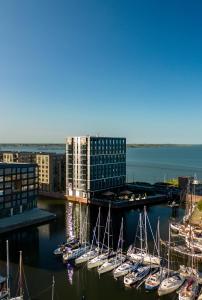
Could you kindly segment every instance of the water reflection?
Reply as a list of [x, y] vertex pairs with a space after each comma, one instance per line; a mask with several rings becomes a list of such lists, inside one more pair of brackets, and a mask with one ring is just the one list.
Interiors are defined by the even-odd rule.
[[[29, 287], [31, 295], [36, 295], [51, 285], [52, 275], [55, 274], [56, 288], [58, 295], [57, 300], [67, 298], [73, 300], [81, 300], [82, 295], [86, 295], [86, 300], [100, 300], [104, 298], [107, 300], [113, 299], [120, 300], [124, 299], [128, 300], [138, 296], [142, 299], [157, 299], [156, 293], [146, 293], [144, 289], [139, 290], [133, 289], [125, 290], [124, 286], [121, 280], [115, 281], [111, 273], [99, 277], [96, 270], [88, 271], [85, 265], [75, 268], [71, 264], [63, 265], [61, 258], [53, 256], [53, 250], [66, 239], [67, 236], [80, 236], [80, 228], [86, 223], [84, 236], [88, 241], [92, 241], [92, 234], [96, 221], [98, 213], [98, 207], [88, 207], [88, 222], [85, 221], [87, 207], [84, 205], [73, 204], [66, 201], [55, 201], [42, 199], [39, 203], [41, 207], [45, 208], [57, 214], [57, 220], [48, 224], [22, 230], [8, 234], [2, 237], [0, 241], [2, 262], [1, 269], [4, 275], [5, 265], [5, 240], [9, 237], [10, 245], [10, 250], [11, 264], [13, 278], [15, 278], [19, 255], [18, 251], [23, 249], [23, 258]], [[111, 210], [112, 220], [114, 245], [116, 248], [122, 216], [124, 220], [124, 249], [126, 250], [134, 240], [140, 210], [134, 209], [130, 210]], [[164, 205], [151, 206], [147, 210], [153, 231], [155, 231], [158, 217], [160, 216], [161, 239], [167, 240], [168, 235], [168, 221], [172, 214], [172, 209]], [[108, 208], [101, 208], [101, 231], [103, 233], [108, 211]], [[37, 297], [38, 300], [50, 300], [50, 292]], [[184, 210], [179, 209], [177, 213], [180, 219]], [[171, 298], [170, 296], [165, 298], [166, 300]], [[149, 235], [149, 239], [151, 242], [151, 236]], [[178, 259], [173, 256], [173, 260]]]

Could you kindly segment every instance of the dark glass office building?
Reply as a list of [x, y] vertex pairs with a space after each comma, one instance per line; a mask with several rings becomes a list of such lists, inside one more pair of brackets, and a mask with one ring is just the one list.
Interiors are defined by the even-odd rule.
[[103, 191], [115, 187], [123, 186], [126, 181], [126, 138], [107, 137], [85, 136], [83, 137], [71, 137], [67, 139], [66, 146], [66, 190], [67, 196], [70, 196], [86, 198], [91, 194], [98, 191]]
[[31, 209], [37, 207], [38, 185], [38, 168], [36, 164], [20, 163], [0, 163], [0, 217], [11, 216], [14, 214], [20, 213], [26, 210]]

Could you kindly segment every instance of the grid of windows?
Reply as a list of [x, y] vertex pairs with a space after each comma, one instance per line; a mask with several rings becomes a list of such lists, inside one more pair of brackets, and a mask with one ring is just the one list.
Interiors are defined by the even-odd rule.
[[67, 181], [66, 179], [67, 187], [67, 194], [77, 195], [81, 196], [88, 191], [97, 191], [119, 186], [124, 185], [126, 180], [126, 138], [88, 137], [74, 137], [67, 139], [66, 152], [66, 159]]
[[26, 209], [30, 209], [36, 207], [37, 203], [36, 200], [38, 193], [38, 167], [34, 164], [0, 163], [0, 216], [4, 216], [9, 215], [17, 213]]

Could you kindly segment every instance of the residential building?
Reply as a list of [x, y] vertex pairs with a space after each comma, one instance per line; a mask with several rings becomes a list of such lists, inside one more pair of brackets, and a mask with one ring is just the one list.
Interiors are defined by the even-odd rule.
[[52, 153], [42, 152], [37, 153], [35, 152], [9, 152], [3, 152], [3, 162], [12, 163], [12, 162], [27, 163], [37, 163], [39, 167], [39, 193], [54, 197], [56, 194], [59, 198], [60, 196], [65, 193], [65, 154]]
[[126, 181], [126, 138], [107, 137], [87, 136], [83, 136], [81, 137], [69, 137], [66, 141], [66, 195], [72, 197], [90, 198], [94, 193], [116, 187], [123, 186]]
[[23, 212], [23, 211], [31, 209], [37, 207], [38, 183], [38, 168], [36, 164], [11, 163], [0, 163], [0, 217], [4, 217]]
[[37, 153], [36, 156], [36, 162], [39, 167], [39, 189], [41, 192], [54, 193], [64, 193], [65, 191], [65, 155], [61, 154], [51, 153]]

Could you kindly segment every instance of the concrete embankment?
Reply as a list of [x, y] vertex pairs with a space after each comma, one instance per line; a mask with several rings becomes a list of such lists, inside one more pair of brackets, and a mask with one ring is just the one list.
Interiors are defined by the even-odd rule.
[[35, 209], [24, 211], [23, 213], [14, 215], [13, 216], [0, 219], [0, 234], [8, 232], [26, 227], [34, 225], [38, 225], [44, 223], [46, 223], [56, 218], [56, 215], [47, 211], [37, 208], [33, 208]]

